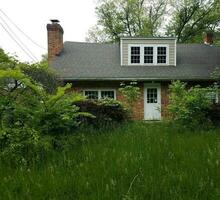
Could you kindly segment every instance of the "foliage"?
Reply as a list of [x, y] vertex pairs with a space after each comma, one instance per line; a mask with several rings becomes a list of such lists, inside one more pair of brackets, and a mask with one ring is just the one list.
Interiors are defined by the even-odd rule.
[[213, 123], [215, 126], [219, 126], [220, 124], [220, 105], [219, 103], [217, 104], [213, 104], [209, 110], [208, 111], [207, 115]]
[[[28, 124], [33, 117], [33, 111], [37, 109], [39, 102], [38, 98], [42, 95], [41, 87], [33, 82], [32, 80], [23, 74], [20, 70], [16, 69], [10, 69], [8, 70], [0, 70], [0, 81], [5, 79], [10, 81], [5, 81], [1, 82], [0, 89], [1, 96], [0, 97], [0, 102], [2, 103], [0, 109], [0, 115], [1, 125], [0, 123], [2, 129], [8, 128], [12, 128], [19, 125], [21, 128], [24, 124]], [[15, 82], [18, 84], [11, 84]]]
[[21, 200], [30, 198], [34, 200], [43, 199], [86, 199], [103, 199], [107, 200], [128, 199], [153, 199], [157, 200], [162, 199], [209, 200], [207, 199], [219, 200], [220, 170], [219, 171], [220, 163], [219, 157], [220, 147], [219, 143], [220, 139], [219, 129], [206, 131], [184, 132], [180, 129], [178, 134], [175, 129], [164, 123], [132, 123], [130, 122], [118, 128], [105, 130], [101, 129], [80, 131], [86, 137], [86, 141], [81, 146], [81, 143], [75, 143], [75, 135], [71, 134], [63, 139], [68, 143], [74, 143], [72, 147], [65, 151], [53, 151], [45, 155], [41, 162], [29, 168], [23, 168], [12, 165], [6, 165], [1, 161], [0, 168], [0, 189], [1, 199], [14, 199]]
[[126, 102], [128, 106], [130, 111], [132, 112], [132, 108], [134, 103], [139, 99], [141, 92], [140, 94], [140, 89], [137, 85], [137, 82], [133, 81], [126, 85], [125, 83], [121, 83], [121, 88], [120, 86], [119, 90], [122, 94], [125, 99]]
[[42, 134], [51, 134], [55, 136], [62, 134], [67, 133], [75, 129], [79, 126], [81, 122], [78, 118], [83, 117], [93, 118], [94, 117], [90, 114], [86, 112], [79, 112], [79, 107], [76, 106], [75, 103], [84, 99], [83, 98], [82, 96], [78, 94], [67, 92], [65, 92], [71, 88], [71, 84], [68, 84], [64, 87], [58, 87], [57, 92], [56, 94], [52, 95], [47, 95], [42, 98], [42, 102], [40, 108], [37, 110], [35, 119], [36, 119], [35, 123], [40, 130]]
[[0, 144], [1, 149], [0, 157], [5, 157], [10, 155], [12, 159], [17, 158], [13, 161], [20, 161], [28, 163], [37, 159], [38, 155], [38, 149], [46, 150], [47, 144], [43, 142], [47, 135], [61, 135], [71, 131], [80, 125], [79, 119], [81, 116], [92, 117], [89, 113], [85, 113], [79, 112], [79, 108], [75, 106], [75, 102], [84, 99], [80, 95], [73, 93], [67, 91], [71, 88], [71, 84], [67, 84], [66, 86], [57, 88], [55, 94], [50, 94], [41, 83], [34, 80], [29, 76], [23, 72], [23, 65], [16, 63], [16, 67], [7, 69], [1, 68], [0, 71], [0, 124], [1, 129]]
[[179, 81], [175, 81], [177, 82], [173, 82], [170, 86], [170, 97], [169, 102], [168, 109], [171, 114], [172, 119], [175, 123], [179, 123], [183, 126], [189, 128], [204, 128], [210, 121], [210, 120], [207, 116], [207, 114], [210, 108], [212, 103], [209, 98], [207, 94], [207, 91], [212, 91], [212, 89], [210, 88], [203, 89], [199, 86], [192, 87], [188, 89], [187, 90], [186, 84]]
[[98, 101], [87, 100], [81, 101], [75, 104], [80, 108], [80, 111], [85, 112], [92, 113], [95, 117], [93, 118], [89, 117], [91, 118], [84, 117], [84, 119], [87, 123], [96, 127], [105, 127], [109, 125], [111, 125], [111, 126], [115, 123], [120, 123], [126, 120], [127, 118], [127, 111], [124, 107], [119, 101], [112, 99], [105, 98], [107, 99], [96, 100]]
[[16, 166], [17, 165], [30, 166], [34, 163], [40, 162], [43, 158], [45, 153], [51, 150], [51, 143], [49, 139], [48, 141], [49, 138], [40, 136], [40, 133], [32, 128], [26, 126], [20, 127], [18, 127], [14, 126], [16, 127], [0, 130], [0, 151], [1, 149], [0, 158], [1, 160]]
[[170, 35], [177, 36], [177, 41], [182, 43], [187, 42], [201, 42], [203, 33], [208, 31], [212, 31], [214, 32], [218, 30], [220, 23], [220, 0], [208, 0], [204, 1], [198, 0], [182, 0], [178, 1], [174, 0], [171, 4], [173, 9], [172, 18], [170, 22], [167, 27], [166, 34], [170, 36]]
[[167, 0], [152, 0], [148, 1], [144, 0], [100, 0], [96, 8], [96, 12], [98, 17], [98, 24], [90, 29], [88, 33], [87, 41], [97, 42], [110, 41], [108, 42], [118, 41], [121, 36], [154, 36], [158, 34], [158, 30], [161, 24], [162, 19], [165, 14], [166, 10]]
[[48, 67], [46, 63], [46, 65], [43, 63], [39, 63], [35, 64], [30, 65], [32, 66], [26, 65], [22, 66], [21, 69], [25, 75], [29, 76], [30, 77], [36, 82], [40, 84], [48, 93], [55, 93], [58, 86], [58, 83], [56, 75]]
[[87, 41], [94, 42], [117, 42], [123, 36], [145, 36], [143, 37], [152, 36], [173, 36], [177, 37], [178, 42], [193, 42], [202, 43], [202, 36], [204, 32], [210, 32], [219, 33], [220, 21], [220, 1], [218, 0], [164, 0], [149, 0], [151, 1], [143, 0], [100, 0], [97, 4], [96, 10], [98, 21], [98, 23], [88, 31]]
[[[58, 87], [58, 84], [55, 73], [50, 69], [48, 67], [47, 61], [44, 57], [41, 62], [37, 63], [30, 64], [28, 63], [23, 63], [17, 60], [15, 56], [10, 56], [7, 54], [1, 49], [0, 50], [0, 70], [8, 70], [13, 69], [11, 70], [17, 69], [21, 70], [21, 72], [31, 78], [45, 89], [48, 93], [52, 93], [56, 92], [56, 88]], [[16, 79], [12, 80], [9, 81], [12, 83], [12, 81], [15, 86], [20, 85], [18, 84]]]
[[3, 49], [0, 48], [0, 69], [12, 68], [15, 67], [16, 63], [18, 63], [17, 59], [14, 57], [10, 56], [5, 53]]

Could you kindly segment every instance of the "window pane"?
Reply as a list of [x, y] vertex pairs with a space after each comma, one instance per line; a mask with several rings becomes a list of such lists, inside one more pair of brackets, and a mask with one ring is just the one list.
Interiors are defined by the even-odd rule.
[[157, 61], [159, 63], [166, 63], [166, 56], [158, 56]]
[[153, 47], [144, 47], [144, 63], [153, 63]]
[[140, 54], [140, 47], [131, 47], [131, 54]]
[[166, 55], [166, 47], [158, 47], [158, 55]]
[[153, 47], [144, 47], [144, 54], [148, 54], [152, 55], [153, 53]]
[[85, 91], [85, 95], [87, 99], [91, 99], [95, 100], [98, 99], [98, 91]]
[[140, 47], [131, 47], [131, 63], [140, 63]]
[[140, 63], [140, 56], [131, 56], [131, 63]]
[[167, 52], [167, 48], [165, 47], [158, 47], [157, 50], [157, 63], [161, 63], [165, 64], [166, 62]]
[[144, 63], [153, 63], [153, 56], [144, 56]]
[[109, 98], [114, 99], [114, 91], [101, 91], [101, 98]]
[[157, 103], [157, 88], [148, 88], [147, 91], [147, 103]]

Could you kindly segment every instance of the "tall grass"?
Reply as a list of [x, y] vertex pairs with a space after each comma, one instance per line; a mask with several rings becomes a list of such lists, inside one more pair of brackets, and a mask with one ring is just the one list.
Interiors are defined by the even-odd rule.
[[144, 200], [151, 199], [155, 200], [160, 199], [164, 200], [169, 199], [185, 200], [220, 199], [220, 130], [214, 130], [203, 132], [193, 133], [187, 132], [181, 133], [177, 133], [175, 129], [162, 123], [155, 124], [139, 123], [129, 123], [113, 130], [81, 131], [84, 136], [84, 142], [74, 143], [73, 147], [66, 151], [58, 152], [52, 152], [48, 157], [46, 161], [29, 169], [5, 165], [2, 163], [0, 167], [0, 199], [69, 199], [96, 200], [121, 199], [128, 200], [133, 199]]

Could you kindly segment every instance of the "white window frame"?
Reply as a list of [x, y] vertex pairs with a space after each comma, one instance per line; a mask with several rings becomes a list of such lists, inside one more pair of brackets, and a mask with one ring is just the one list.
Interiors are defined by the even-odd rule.
[[[169, 63], [168, 58], [168, 47], [167, 46], [157, 45], [156, 50], [156, 61], [157, 65], [167, 65], [168, 61]], [[157, 52], [158, 47], [166, 47], [166, 63], [158, 63], [158, 50]], [[163, 54], [162, 56], [164, 56]]]
[[85, 92], [88, 91], [98, 91], [98, 100], [102, 99], [101, 96], [101, 92], [104, 91], [113, 91], [114, 93], [114, 98], [112, 99], [116, 100], [116, 90], [114, 89], [103, 88], [101, 89], [93, 88], [95, 89], [88, 88], [90, 89], [84, 89], [83, 92], [83, 96], [85, 96], [86, 98]]
[[[142, 55], [143, 59], [143, 65], [155, 65], [155, 49], [158, 49], [154, 47], [156, 46], [152, 45], [143, 45], [142, 49], [143, 47], [142, 52], [143, 50], [142, 54], [143, 53]], [[144, 53], [144, 48], [146, 47], [153, 47], [153, 63], [144, 63], [144, 58], [145, 54]]]
[[[143, 53], [142, 50], [142, 45], [138, 44], [136, 45], [129, 45], [129, 64], [132, 65], [140, 65], [142, 62]], [[134, 47], [140, 47], [140, 63], [131, 63], [131, 48]]]
[[[129, 65], [140, 66], [138, 65], [151, 66], [153, 65], [158, 66], [165, 66], [169, 65], [169, 45], [165, 44], [129, 44], [128, 47], [128, 61]], [[140, 63], [131, 63], [131, 47], [140, 47]], [[153, 47], [153, 63], [144, 63], [144, 47]], [[157, 47], [166, 47], [166, 63], [157, 63], [157, 55], [158, 55], [157, 51]]]

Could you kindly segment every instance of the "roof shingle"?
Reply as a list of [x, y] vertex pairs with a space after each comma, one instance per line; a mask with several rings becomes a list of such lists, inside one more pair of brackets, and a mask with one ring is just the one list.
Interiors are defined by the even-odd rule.
[[92, 43], [70, 42], [65, 42], [63, 51], [60, 55], [55, 57], [50, 66], [54, 69], [61, 79], [76, 80], [125, 80], [129, 79], [144, 80], [171, 80], [175, 79], [186, 80], [207, 80], [212, 79], [212, 72], [218, 67], [220, 67], [220, 48], [218, 47], [201, 44], [177, 44], [177, 66], [120, 66], [120, 44], [102, 44]]

